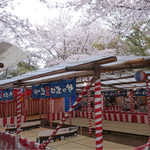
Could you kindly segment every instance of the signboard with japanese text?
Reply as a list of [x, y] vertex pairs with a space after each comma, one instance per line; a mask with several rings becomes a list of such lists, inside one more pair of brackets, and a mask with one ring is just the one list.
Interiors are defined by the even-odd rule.
[[118, 90], [118, 95], [116, 96], [127, 96], [127, 91], [125, 90], [120, 90], [119, 92]]
[[0, 93], [0, 100], [13, 100], [13, 89], [8, 89], [4, 90], [1, 90]]
[[0, 100], [3, 100], [3, 93], [1, 89], [0, 92]]
[[112, 97], [116, 96], [116, 92], [114, 91], [106, 91], [108, 92], [104, 92], [104, 97]]
[[39, 97], [40, 99], [41, 93], [41, 84], [37, 85], [32, 85], [32, 98], [38, 99]]
[[[139, 89], [134, 91], [134, 96], [147, 96], [146, 93], [146, 89]], [[150, 89], [149, 90], [150, 92]]]
[[35, 86], [36, 85], [32, 85], [32, 98], [50, 98], [63, 97], [67, 97], [76, 96], [76, 79], [72, 79], [74, 80], [63, 80], [56, 82], [50, 82], [47, 84], [42, 84]]
[[127, 91], [125, 90], [121, 90], [123, 91], [110, 91], [104, 92], [104, 97], [113, 97], [118, 96], [116, 97], [121, 96], [126, 96], [127, 95]]

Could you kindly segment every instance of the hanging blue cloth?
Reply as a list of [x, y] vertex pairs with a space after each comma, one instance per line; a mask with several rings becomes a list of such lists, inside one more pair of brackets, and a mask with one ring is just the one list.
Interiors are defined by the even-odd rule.
[[[69, 110], [69, 97], [65, 97], [65, 112], [68, 112]], [[74, 96], [72, 97], [71, 98], [71, 107], [73, 105], [76, 100], [76, 98], [78, 97]], [[74, 112], [76, 109], [75, 107]]]

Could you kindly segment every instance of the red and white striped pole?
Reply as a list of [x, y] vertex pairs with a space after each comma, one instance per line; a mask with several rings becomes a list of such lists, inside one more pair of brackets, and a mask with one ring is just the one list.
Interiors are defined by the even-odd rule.
[[132, 112], [134, 113], [134, 102], [135, 102], [132, 94], [131, 104], [132, 108]]
[[5, 101], [6, 106], [5, 113], [6, 119], [8, 116], [8, 100]]
[[44, 147], [46, 147], [55, 135], [58, 131], [69, 116], [70, 111], [71, 112], [73, 112], [74, 109], [82, 99], [85, 94], [86, 94], [88, 89], [92, 86], [92, 83], [89, 83], [82, 92], [76, 100], [74, 104], [73, 104], [69, 110], [65, 115], [59, 124], [54, 130], [50, 136], [44, 144]]
[[134, 112], [133, 108], [134, 110], [133, 101], [133, 92], [130, 92], [129, 95], [129, 99], [130, 111], [133, 112]]
[[[49, 114], [49, 122], [51, 122], [50, 117], [50, 104], [51, 106], [50, 102], [50, 98], [49, 100], [48, 108], [49, 112], [48, 110]], [[51, 127], [50, 128], [51, 130]]]
[[101, 100], [102, 102], [101, 98], [102, 100], [101, 93], [101, 84], [100, 79], [97, 79], [95, 83], [95, 123], [96, 139], [96, 150], [102, 150], [103, 148], [102, 144], [103, 140], [102, 133], [102, 104]]
[[[87, 93], [88, 97], [88, 116], [89, 130], [89, 135], [93, 134], [92, 133], [91, 122], [91, 108], [90, 97], [91, 93], [90, 95], [90, 88]], [[89, 78], [87, 79], [88, 81], [89, 84]]]
[[42, 116], [41, 118], [42, 110], [42, 99], [40, 97], [39, 102], [39, 109], [40, 119], [41, 121]]
[[21, 129], [20, 131], [21, 123], [21, 90], [19, 87], [17, 90], [17, 133], [16, 140], [17, 144], [16, 142], [16, 147], [19, 148], [19, 141], [20, 135]]
[[49, 119], [50, 123], [50, 129], [52, 129], [52, 112], [53, 114], [52, 109], [52, 99], [51, 97], [49, 102], [50, 108], [50, 115]]
[[46, 107], [47, 109], [46, 104], [46, 97], [44, 100], [44, 118], [46, 121], [47, 116], [46, 118]]
[[26, 93], [26, 89], [24, 89], [24, 122], [26, 122], [27, 109], [27, 102]]
[[[150, 95], [149, 91], [148, 78], [146, 81], [146, 90], [147, 98], [148, 112], [148, 117], [149, 129], [150, 127]], [[147, 144], [148, 144], [149, 147], [150, 145], [150, 136]]]
[[[72, 126], [72, 118], [71, 114], [72, 112], [69, 113], [69, 118], [70, 126]], [[69, 97], [69, 110], [71, 107], [71, 97]]]

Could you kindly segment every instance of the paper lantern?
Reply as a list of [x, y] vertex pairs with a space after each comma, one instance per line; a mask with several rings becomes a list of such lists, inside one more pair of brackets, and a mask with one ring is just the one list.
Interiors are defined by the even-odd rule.
[[141, 71], [137, 71], [135, 74], [135, 77], [136, 81], [140, 82], [145, 81], [145, 80], [147, 77], [146, 73]]

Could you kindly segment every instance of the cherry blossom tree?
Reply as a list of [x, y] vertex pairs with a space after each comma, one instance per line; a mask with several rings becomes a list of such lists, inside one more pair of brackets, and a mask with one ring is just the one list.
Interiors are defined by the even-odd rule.
[[114, 31], [115, 32], [119, 34], [126, 34], [128, 30], [129, 29], [134, 25], [140, 22], [146, 22], [149, 20], [150, 12], [150, 1], [148, 0], [92, 0], [94, 1], [88, 0], [73, 0], [75, 1], [70, 1], [67, 3], [71, 6], [69, 7], [74, 7], [76, 10], [83, 9], [85, 14], [86, 20], [85, 24], [88, 24], [92, 22], [99, 21], [99, 24], [104, 24], [112, 28]]
[[[0, 7], [3, 8], [0, 12], [1, 17], [0, 22], [1, 29], [0, 30], [1, 35], [0, 40], [6, 39], [4, 40], [14, 44], [27, 51], [30, 55], [30, 61], [32, 61], [36, 64], [40, 62], [40, 63], [44, 63], [47, 65], [51, 65], [66, 61], [79, 59], [88, 55], [101, 53], [103, 49], [108, 49], [117, 48], [120, 43], [120, 39], [123, 39], [131, 33], [131, 27], [136, 24], [142, 21], [147, 22], [150, 14], [149, 9], [150, 5], [148, 0], [123, 0], [125, 1], [119, 0], [78, 0], [66, 0], [66, 3], [63, 2], [59, 3], [58, 2], [54, 3], [49, 0], [40, 0], [41, 4], [45, 4], [48, 9], [56, 8], [60, 10], [60, 16], [57, 18], [52, 20], [48, 19], [43, 26], [33, 26], [27, 19], [23, 20], [7, 12], [6, 12], [5, 8], [9, 5], [14, 9], [15, 7], [12, 0], [8, 1], [4, 0], [2, 4], [0, 1]], [[74, 15], [75, 17], [77, 11], [79, 16], [78, 20], [74, 20]], [[112, 50], [112, 53], [108, 50], [109, 54], [114, 54], [114, 50]]]
[[[103, 40], [105, 44], [107, 41], [108, 46], [102, 46], [104, 49], [112, 47], [118, 49], [118, 53], [125, 54], [123, 49], [120, 48], [124, 45], [121, 45], [123, 40], [129, 36], [132, 31], [132, 27], [143, 22], [148, 26], [150, 14], [150, 1], [148, 0], [95, 0], [69, 0], [65, 2], [67, 3], [60, 3], [56, 2], [55, 4], [48, 0], [41, 0], [42, 3], [46, 4], [48, 8], [52, 8], [53, 7], [58, 8], [62, 8], [60, 9], [66, 8], [80, 12], [80, 18], [79, 22], [80, 24], [81, 30], [88, 28], [90, 29], [93, 35], [95, 35], [95, 30], [91, 30], [90, 26], [94, 24], [101, 27], [101, 30], [107, 30], [109, 31], [102, 35], [104, 36], [100, 36], [101, 40], [97, 39], [98, 43], [101, 45], [102, 40]], [[82, 40], [80, 42], [84, 43]], [[94, 42], [95, 38], [93, 38]], [[96, 45], [98, 45], [97, 42]]]
[[45, 27], [39, 28], [34, 37], [38, 37], [38, 41], [36, 42], [34, 40], [34, 46], [37, 42], [37, 53], [41, 54], [40, 53], [40, 50], [42, 50], [44, 59], [46, 60], [46, 64], [49, 65], [56, 64], [61, 62], [68, 61], [71, 56], [72, 61], [73, 60], [74, 60], [80, 55], [84, 56], [84, 54], [88, 55], [95, 54], [95, 55], [99, 53], [99, 49], [97, 45], [101, 43], [101, 44], [106, 45], [113, 39], [114, 35], [114, 33], [109, 30], [104, 29], [96, 24], [91, 24], [88, 26], [82, 26], [78, 23], [72, 21], [73, 17], [66, 12], [62, 12], [59, 17], [53, 20], [49, 20], [47, 24]]

